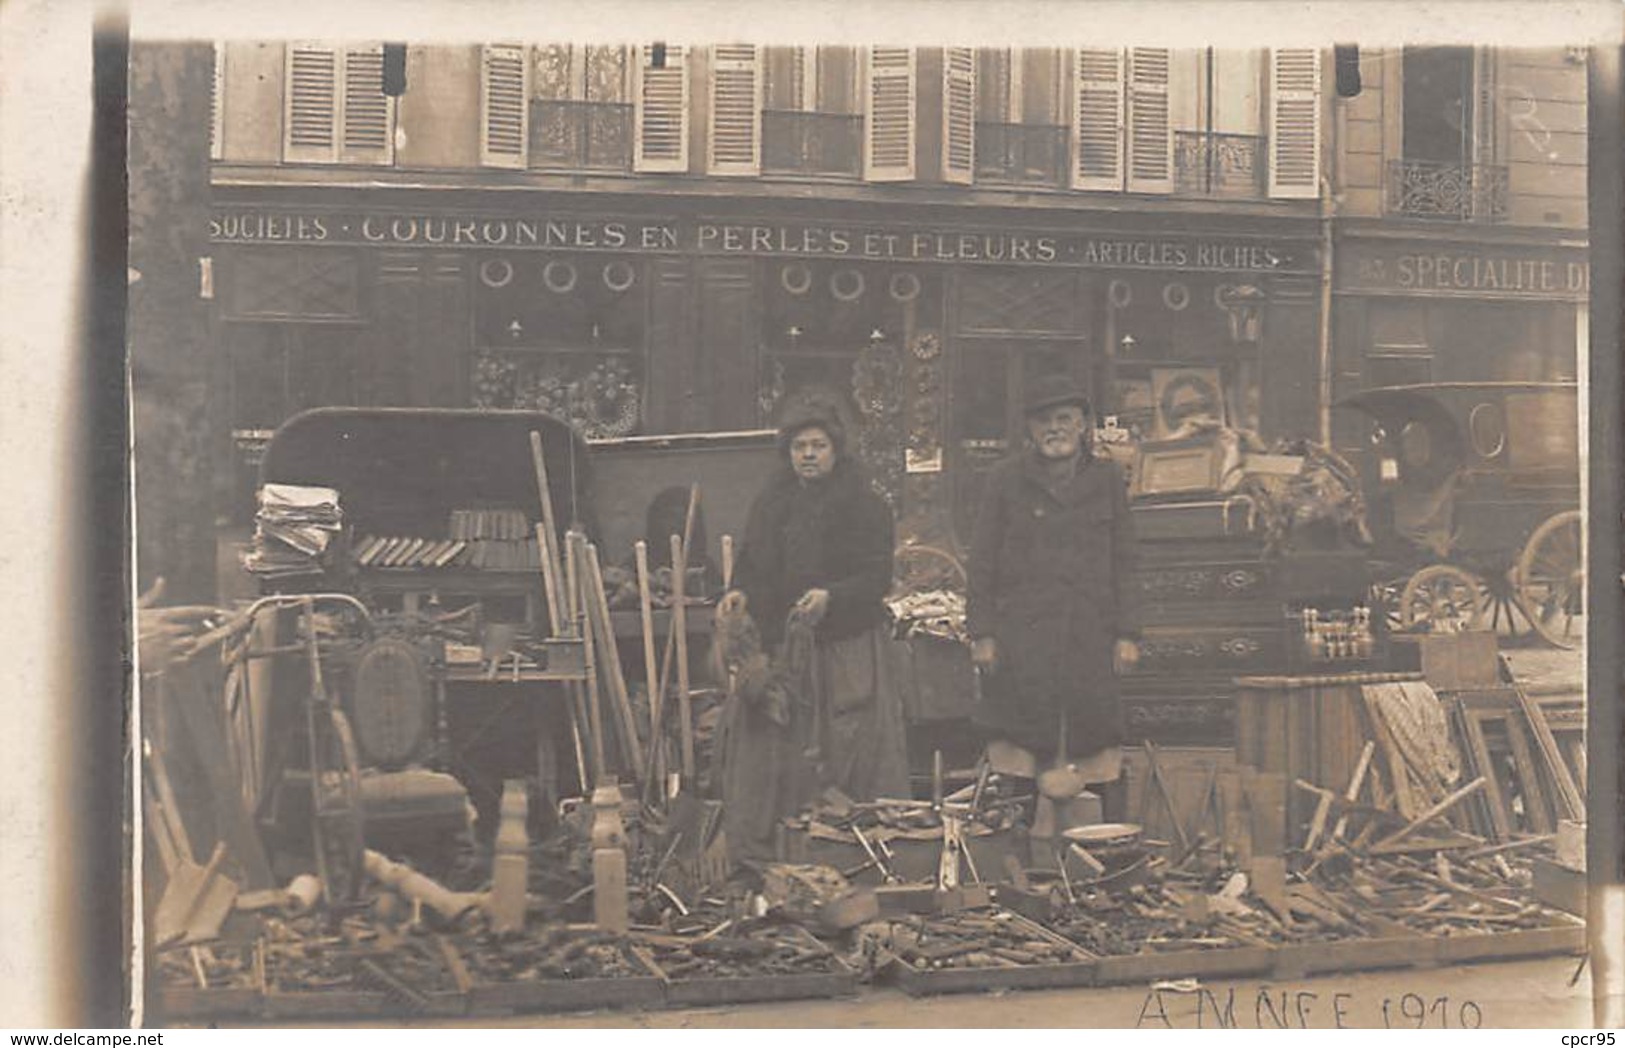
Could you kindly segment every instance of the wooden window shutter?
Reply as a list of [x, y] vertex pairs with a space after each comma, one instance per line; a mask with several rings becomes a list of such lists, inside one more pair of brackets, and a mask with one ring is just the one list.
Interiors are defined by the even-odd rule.
[[284, 161], [333, 163], [337, 156], [339, 54], [333, 47], [310, 43], [292, 42], [286, 48], [284, 127]]
[[948, 182], [967, 184], [972, 183], [974, 171], [976, 108], [976, 53], [974, 48], [953, 47], [945, 49], [943, 67], [943, 127], [942, 178]]
[[1074, 51], [1073, 132], [1072, 180], [1074, 188], [1089, 190], [1122, 190], [1124, 183], [1123, 137], [1124, 99], [1123, 52], [1118, 49], [1093, 48]]
[[511, 45], [483, 45], [481, 51], [481, 162], [484, 166], [524, 169], [528, 162], [529, 118], [529, 65], [525, 48]]
[[915, 178], [916, 130], [915, 114], [916, 98], [916, 57], [912, 48], [871, 46], [868, 55], [865, 100], [864, 177], [871, 181], [909, 180]]
[[1127, 145], [1127, 189], [1133, 192], [1166, 194], [1173, 192], [1173, 140], [1170, 116], [1169, 93], [1172, 68], [1172, 51], [1166, 48], [1130, 48], [1128, 52]]
[[1320, 82], [1321, 76], [1321, 56], [1319, 50], [1311, 48], [1272, 49], [1270, 56], [1269, 197], [1310, 199], [1319, 197], [1319, 177], [1321, 142]]
[[715, 45], [711, 53], [711, 74], [708, 172], [720, 175], [754, 175], [760, 172], [761, 141], [762, 75], [761, 50], [754, 44]]
[[646, 45], [639, 49], [639, 59], [634, 68], [635, 143], [634, 170], [645, 172], [682, 172], [688, 169], [688, 97], [689, 91], [684, 48], [674, 45], [666, 45], [664, 64], [658, 68], [653, 65], [653, 47]]
[[1497, 48], [1482, 46], [1474, 48], [1473, 65], [1473, 84], [1474, 88], [1473, 117], [1472, 163], [1479, 165], [1491, 165], [1497, 162], [1499, 152], [1498, 148], [1497, 119], [1500, 108], [1495, 104], [1498, 92]]
[[226, 71], [226, 44], [217, 41], [213, 46], [213, 66], [211, 92], [210, 160], [219, 160], [223, 158], [224, 130], [224, 91]]
[[395, 98], [383, 95], [383, 50], [381, 44], [346, 49], [342, 65], [343, 87], [339, 160], [352, 163], [388, 164], [393, 163]]

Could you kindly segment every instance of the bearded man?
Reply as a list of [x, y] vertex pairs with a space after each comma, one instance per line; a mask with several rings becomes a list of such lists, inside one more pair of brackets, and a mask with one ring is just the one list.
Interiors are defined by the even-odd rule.
[[1059, 754], [1081, 784], [1116, 782], [1120, 778], [1123, 728], [1116, 679], [1138, 662], [1138, 604], [1134, 578], [1136, 547], [1123, 472], [1113, 461], [1092, 455], [1092, 411], [1088, 397], [1067, 378], [1051, 378], [1024, 403], [1028, 446], [992, 470], [975, 530], [969, 564], [967, 627], [973, 640], [972, 659], [984, 682], [975, 720], [989, 740], [989, 757], [997, 770], [1014, 748], [1030, 767], [1050, 768]]

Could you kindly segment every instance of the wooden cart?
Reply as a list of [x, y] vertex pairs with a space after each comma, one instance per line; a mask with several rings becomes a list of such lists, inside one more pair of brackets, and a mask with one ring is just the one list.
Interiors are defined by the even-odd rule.
[[1585, 620], [1583, 521], [1579, 508], [1580, 488], [1578, 393], [1574, 383], [1458, 382], [1372, 389], [1339, 404], [1371, 416], [1375, 468], [1367, 481], [1392, 624], [1401, 629], [1450, 631], [1487, 626], [1516, 634], [1532, 630], [1551, 644], [1570, 649], [1583, 643]]

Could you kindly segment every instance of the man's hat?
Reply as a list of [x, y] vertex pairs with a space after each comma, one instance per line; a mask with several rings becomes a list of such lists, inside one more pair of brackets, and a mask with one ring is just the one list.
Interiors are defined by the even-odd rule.
[[1076, 405], [1088, 416], [1093, 416], [1092, 405], [1087, 395], [1069, 375], [1055, 375], [1041, 380], [1029, 389], [1024, 405], [1024, 415], [1029, 416], [1063, 405]]

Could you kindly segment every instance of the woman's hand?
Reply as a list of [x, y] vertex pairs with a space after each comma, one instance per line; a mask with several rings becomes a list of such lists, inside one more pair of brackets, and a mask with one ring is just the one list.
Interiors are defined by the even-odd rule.
[[1115, 645], [1113, 662], [1114, 673], [1120, 676], [1130, 671], [1140, 662], [1140, 648], [1136, 641], [1128, 639], [1119, 639]]
[[990, 675], [996, 672], [998, 664], [997, 644], [993, 637], [983, 637], [975, 640], [972, 645], [971, 656], [974, 667], [985, 675]]
[[827, 614], [830, 600], [830, 593], [824, 589], [812, 589], [807, 591], [793, 607], [793, 612], [811, 625], [818, 625]]

